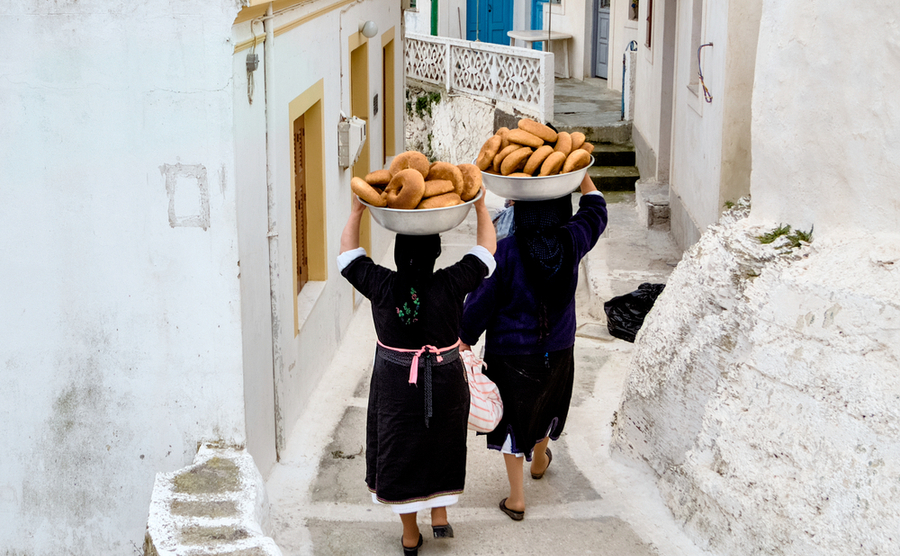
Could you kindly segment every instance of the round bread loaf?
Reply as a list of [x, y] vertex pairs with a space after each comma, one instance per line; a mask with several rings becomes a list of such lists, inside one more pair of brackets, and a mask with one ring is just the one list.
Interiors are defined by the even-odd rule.
[[420, 152], [414, 151], [407, 151], [396, 156], [391, 163], [389, 168], [392, 178], [399, 172], [406, 169], [414, 169], [419, 172], [424, 180], [428, 174], [431, 165], [426, 156]]
[[454, 184], [449, 180], [440, 179], [436, 180], [425, 180], [425, 188], [423, 198], [427, 198], [432, 197], [450, 192], [455, 192]]
[[457, 166], [448, 162], [439, 161], [432, 164], [425, 180], [447, 180], [451, 181], [457, 194], [461, 194], [463, 187], [463, 177]]
[[571, 153], [572, 149], [572, 140], [571, 135], [567, 132], [563, 132], [558, 133], [558, 138], [554, 149], [556, 152], [560, 152], [567, 156]]
[[459, 195], [454, 192], [451, 192], [440, 195], [424, 199], [414, 208], [419, 209], [426, 209], [441, 208], [463, 204], [463, 202]]
[[507, 175], [522, 169], [533, 152], [531, 148], [524, 146], [506, 156], [501, 164], [501, 175]]
[[485, 142], [480, 151], [475, 163], [481, 171], [488, 170], [491, 166], [494, 158], [500, 150], [501, 142], [501, 137], [495, 134]]
[[545, 176], [558, 174], [566, 159], [566, 155], [560, 152], [553, 152], [546, 158], [541, 167], [539, 174], [539, 176]]
[[460, 196], [464, 202], [472, 199], [477, 195], [481, 188], [482, 184], [482, 179], [481, 172], [478, 167], [472, 164], [460, 164], [458, 167], [463, 177], [464, 187], [463, 192]]
[[544, 161], [555, 150], [549, 145], [544, 145], [535, 150], [534, 152], [529, 158], [524, 166], [523, 172], [530, 175], [534, 175], [541, 167]]
[[381, 192], [378, 191], [361, 178], [357, 177], [353, 177], [351, 180], [351, 191], [355, 194], [363, 201], [375, 207], [383, 207], [387, 204], [385, 199]]
[[568, 173], [586, 167], [590, 164], [591, 155], [582, 149], [576, 149], [566, 158], [561, 173]]
[[514, 129], [509, 131], [507, 137], [511, 143], [515, 143], [523, 146], [527, 146], [535, 149], [543, 145], [544, 141], [539, 137], [531, 133], [521, 129]]
[[382, 188], [389, 183], [392, 177], [390, 170], [386, 169], [382, 169], [371, 172], [365, 176], [365, 180], [369, 185], [376, 186], [381, 186]]
[[557, 139], [557, 132], [548, 126], [528, 118], [519, 119], [518, 128], [530, 133], [549, 143], [554, 143]]
[[390, 208], [401, 209], [414, 209], [419, 203], [424, 195], [425, 187], [425, 180], [421, 173], [417, 170], [413, 168], [408, 168], [399, 171], [395, 174], [385, 190], [387, 205]]

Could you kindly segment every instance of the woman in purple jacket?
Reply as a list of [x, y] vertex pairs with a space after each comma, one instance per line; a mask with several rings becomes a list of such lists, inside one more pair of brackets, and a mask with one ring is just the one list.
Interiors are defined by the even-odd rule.
[[515, 226], [512, 235], [498, 242], [495, 257], [497, 268], [466, 300], [460, 335], [463, 350], [477, 342], [482, 332], [486, 332], [485, 354], [486, 374], [497, 384], [504, 406], [504, 415], [496, 429], [487, 435], [488, 448], [503, 452], [510, 485], [510, 494], [500, 502], [500, 509], [514, 520], [523, 520], [525, 507], [522, 457], [531, 462], [531, 474], [534, 479], [541, 479], [552, 458], [548, 440], [558, 440], [565, 424], [574, 383], [575, 295], [580, 261], [597, 242], [607, 223], [606, 201], [586, 174], [581, 184], [581, 196], [577, 213], [572, 217], [572, 195], [548, 201], [517, 201], [515, 205]]

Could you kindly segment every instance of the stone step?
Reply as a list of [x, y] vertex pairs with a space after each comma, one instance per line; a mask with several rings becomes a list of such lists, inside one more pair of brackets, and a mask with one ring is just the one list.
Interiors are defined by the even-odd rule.
[[628, 143], [605, 143], [595, 144], [592, 154], [594, 158], [594, 166], [635, 166], [635, 155], [633, 143]]
[[609, 143], [614, 144], [630, 144], [632, 139], [632, 121], [618, 121], [603, 125], [568, 125], [563, 123], [553, 122], [558, 131], [566, 131], [570, 133], [577, 131], [584, 133], [587, 141], [596, 145]]
[[636, 182], [640, 177], [638, 170], [635, 166], [598, 166], [596, 165], [589, 168], [588, 172], [598, 189], [602, 191], [634, 191]]

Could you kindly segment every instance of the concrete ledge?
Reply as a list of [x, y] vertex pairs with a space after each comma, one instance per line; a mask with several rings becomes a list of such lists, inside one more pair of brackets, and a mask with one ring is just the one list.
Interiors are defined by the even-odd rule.
[[669, 189], [667, 184], [662, 184], [654, 180], [638, 180], [635, 185], [636, 207], [639, 221], [644, 227], [659, 230], [670, 230]]
[[171, 473], [159, 473], [156, 478], [151, 500], [144, 550], [145, 556], [194, 556], [207, 555], [230, 556], [282, 556], [281, 549], [263, 532], [268, 520], [268, 505], [263, 480], [250, 455], [244, 450], [203, 446], [198, 452], [192, 465]]

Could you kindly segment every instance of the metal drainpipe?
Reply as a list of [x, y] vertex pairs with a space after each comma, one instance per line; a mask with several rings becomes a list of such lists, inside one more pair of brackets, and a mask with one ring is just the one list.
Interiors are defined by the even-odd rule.
[[278, 379], [282, 376], [283, 362], [281, 339], [281, 320], [278, 300], [279, 288], [279, 257], [277, 223], [276, 213], [277, 207], [274, 178], [275, 156], [275, 111], [272, 106], [274, 75], [274, 25], [272, 4], [269, 4], [264, 21], [265, 36], [264, 71], [266, 138], [266, 168], [268, 245], [273, 359], [273, 379], [275, 386], [275, 429], [276, 461], [279, 460], [284, 444], [282, 428], [280, 424], [281, 411], [278, 393]]

